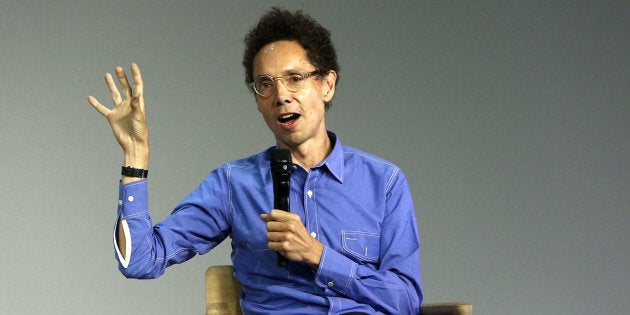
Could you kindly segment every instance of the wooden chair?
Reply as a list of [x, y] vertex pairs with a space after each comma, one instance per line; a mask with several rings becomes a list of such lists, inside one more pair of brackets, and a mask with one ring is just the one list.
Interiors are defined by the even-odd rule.
[[[222, 265], [218, 266], [213, 266], [208, 268], [205, 275], [206, 297], [206, 315], [243, 315], [239, 303], [239, 298], [241, 290], [241, 285], [233, 276], [233, 267], [230, 265]], [[472, 304], [466, 303], [433, 303], [431, 304], [422, 304], [421, 309], [421, 315], [472, 315]]]

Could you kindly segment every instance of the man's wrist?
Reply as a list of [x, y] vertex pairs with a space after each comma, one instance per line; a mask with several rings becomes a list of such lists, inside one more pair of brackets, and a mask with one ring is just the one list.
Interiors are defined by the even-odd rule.
[[[123, 166], [127, 166], [138, 169], [148, 170], [149, 158], [149, 152], [148, 148], [140, 150], [136, 150], [133, 152], [129, 152], [125, 151], [124, 154]], [[122, 174], [122, 178], [121, 180], [123, 184], [125, 184], [145, 179], [140, 177], [125, 176], [127, 175]]]
[[324, 245], [320, 242], [315, 240], [313, 248], [313, 252], [314, 254], [312, 255], [310, 260], [306, 262], [313, 270], [318, 270], [323, 253], [324, 249]]
[[148, 147], [143, 147], [141, 146], [134, 149], [124, 150], [124, 156], [123, 165], [130, 166], [134, 168], [143, 169], [148, 169], [149, 160], [150, 152]]

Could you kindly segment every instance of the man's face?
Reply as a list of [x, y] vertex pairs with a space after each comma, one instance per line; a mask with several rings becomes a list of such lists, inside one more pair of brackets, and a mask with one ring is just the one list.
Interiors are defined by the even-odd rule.
[[[256, 101], [258, 110], [262, 115], [267, 125], [274, 135], [279, 147], [294, 148], [313, 140], [320, 140], [327, 136], [325, 124], [325, 101], [330, 101], [334, 93], [334, 87], [335, 72], [330, 73], [324, 76], [312, 76], [304, 80], [303, 85], [294, 92], [288, 90], [284, 79], [276, 79], [269, 96], [263, 97], [256, 94]], [[280, 77], [292, 74], [303, 74], [318, 70], [309, 61], [305, 51], [296, 41], [277, 41], [264, 46], [256, 55], [253, 62], [253, 74], [254, 80], [262, 76]]]

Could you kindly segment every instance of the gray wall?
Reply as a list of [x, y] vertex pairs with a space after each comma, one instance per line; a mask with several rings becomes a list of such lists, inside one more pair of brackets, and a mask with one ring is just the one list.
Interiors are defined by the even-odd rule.
[[[293, 9], [304, 8], [332, 31], [342, 63], [341, 80], [327, 123], [345, 143], [382, 156], [398, 164], [408, 175], [419, 218], [426, 302], [458, 300], [474, 302], [476, 314], [624, 314], [630, 306], [630, 248], [630, 105], [629, 52], [630, 6], [627, 1], [531, 1], [289, 2], [275, 2]], [[126, 280], [117, 271], [111, 240], [117, 197], [117, 183], [122, 155], [105, 121], [85, 100], [90, 93], [110, 105], [102, 74], [137, 61], [143, 70], [152, 148], [150, 198], [154, 220], [160, 220], [212, 169], [229, 160], [255, 153], [272, 144], [272, 139], [242, 81], [242, 36], [272, 2], [148, 1], [4, 1], [0, 3], [0, 158], [0, 198], [3, 202], [1, 250], [0, 314], [201, 314], [204, 308], [203, 275], [206, 266], [229, 263], [227, 246], [169, 269], [161, 279], [148, 281]]]

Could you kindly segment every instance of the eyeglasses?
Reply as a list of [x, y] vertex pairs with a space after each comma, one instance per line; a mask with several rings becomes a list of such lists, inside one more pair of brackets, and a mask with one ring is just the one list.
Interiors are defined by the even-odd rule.
[[264, 98], [269, 97], [275, 93], [277, 81], [282, 80], [286, 89], [291, 92], [296, 92], [303, 87], [307, 79], [314, 75], [320, 74], [318, 69], [314, 71], [305, 73], [299, 72], [288, 72], [281, 76], [276, 77], [267, 75], [263, 75], [256, 78], [255, 81], [249, 84], [257, 94]]

